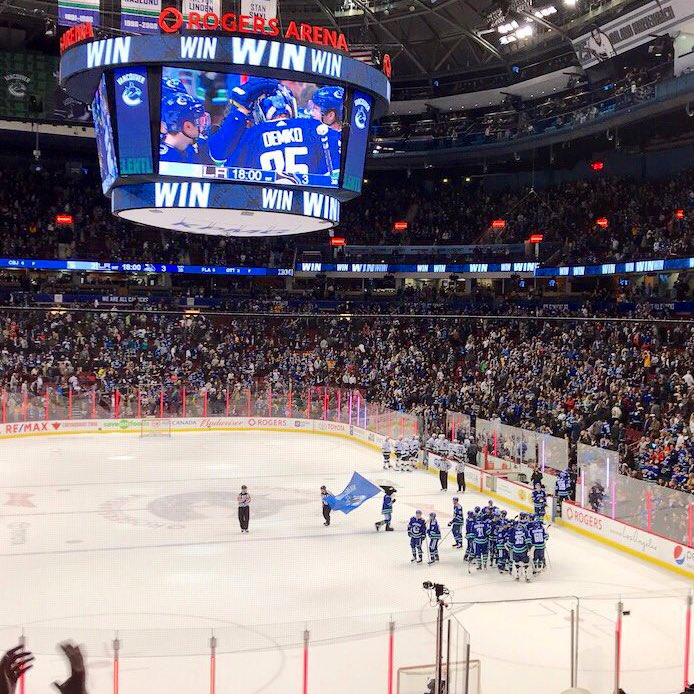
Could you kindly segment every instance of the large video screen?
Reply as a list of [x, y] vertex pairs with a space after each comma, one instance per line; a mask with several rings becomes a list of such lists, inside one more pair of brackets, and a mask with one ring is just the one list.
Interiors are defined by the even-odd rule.
[[95, 127], [96, 143], [102, 181], [102, 189], [105, 195], [118, 177], [118, 168], [112, 127], [108, 104], [105, 76], [102, 75], [92, 106], [92, 114]]
[[255, 77], [229, 73], [213, 73], [187, 69], [165, 67], [162, 71], [161, 100], [161, 134], [159, 160], [159, 175], [253, 183], [267, 183], [338, 188], [342, 155], [342, 134], [345, 106], [345, 91], [339, 86]]

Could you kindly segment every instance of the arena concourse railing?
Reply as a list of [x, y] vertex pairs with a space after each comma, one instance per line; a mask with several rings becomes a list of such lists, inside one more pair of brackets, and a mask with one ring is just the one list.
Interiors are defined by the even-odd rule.
[[[650, 69], [638, 86], [633, 78], [626, 78], [617, 81], [608, 89], [580, 95], [589, 98], [589, 102], [577, 107], [560, 110], [564, 104], [558, 100], [553, 104], [559, 111], [548, 115], [540, 115], [543, 105], [534, 108], [538, 113], [529, 117], [522, 127], [518, 121], [499, 126], [493, 122], [494, 116], [519, 115], [513, 108], [504, 109], [499, 105], [499, 112], [491, 111], [478, 117], [468, 130], [449, 134], [406, 132], [395, 132], [387, 126], [373, 126], [374, 143], [397, 145], [399, 151], [410, 152], [485, 145], [519, 140], [540, 135], [572, 130], [582, 126], [609, 120], [610, 118], [637, 106], [672, 97], [691, 86], [687, 75], [662, 79], [663, 66], [659, 65]], [[567, 103], [575, 98], [575, 94], [564, 95]], [[441, 125], [450, 128], [453, 124], [442, 120]], [[386, 151], [379, 151], [379, 156], [387, 155]]]

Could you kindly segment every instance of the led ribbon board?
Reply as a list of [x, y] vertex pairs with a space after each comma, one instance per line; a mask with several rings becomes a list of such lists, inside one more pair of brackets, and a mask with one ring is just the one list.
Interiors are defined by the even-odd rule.
[[243, 36], [216, 36], [202, 31], [186, 35], [124, 36], [78, 44], [67, 49], [62, 55], [60, 67], [60, 83], [72, 96], [87, 103], [92, 101], [101, 73], [105, 70], [128, 65], [162, 66], [167, 65], [182, 65], [206, 71], [237, 71], [281, 79], [297, 79], [310, 82], [318, 79], [353, 86], [369, 93], [376, 98], [372, 119], [383, 115], [390, 100], [390, 83], [384, 74], [375, 68], [338, 51], [284, 40]]

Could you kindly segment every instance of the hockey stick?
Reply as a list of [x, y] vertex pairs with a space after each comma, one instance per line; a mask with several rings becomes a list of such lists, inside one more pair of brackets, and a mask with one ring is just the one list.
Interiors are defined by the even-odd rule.
[[324, 156], [327, 167], [328, 175], [332, 176], [333, 168], [332, 157], [330, 151], [327, 134], [329, 130], [329, 127], [323, 123], [322, 123], [317, 126], [316, 131], [320, 138]]

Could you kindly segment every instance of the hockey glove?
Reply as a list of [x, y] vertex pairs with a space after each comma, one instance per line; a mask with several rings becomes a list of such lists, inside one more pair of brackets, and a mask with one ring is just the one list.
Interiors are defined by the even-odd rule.
[[247, 114], [252, 110], [253, 106], [258, 99], [264, 95], [275, 92], [279, 84], [278, 80], [268, 78], [250, 77], [247, 82], [232, 89], [230, 101], [243, 112]]

